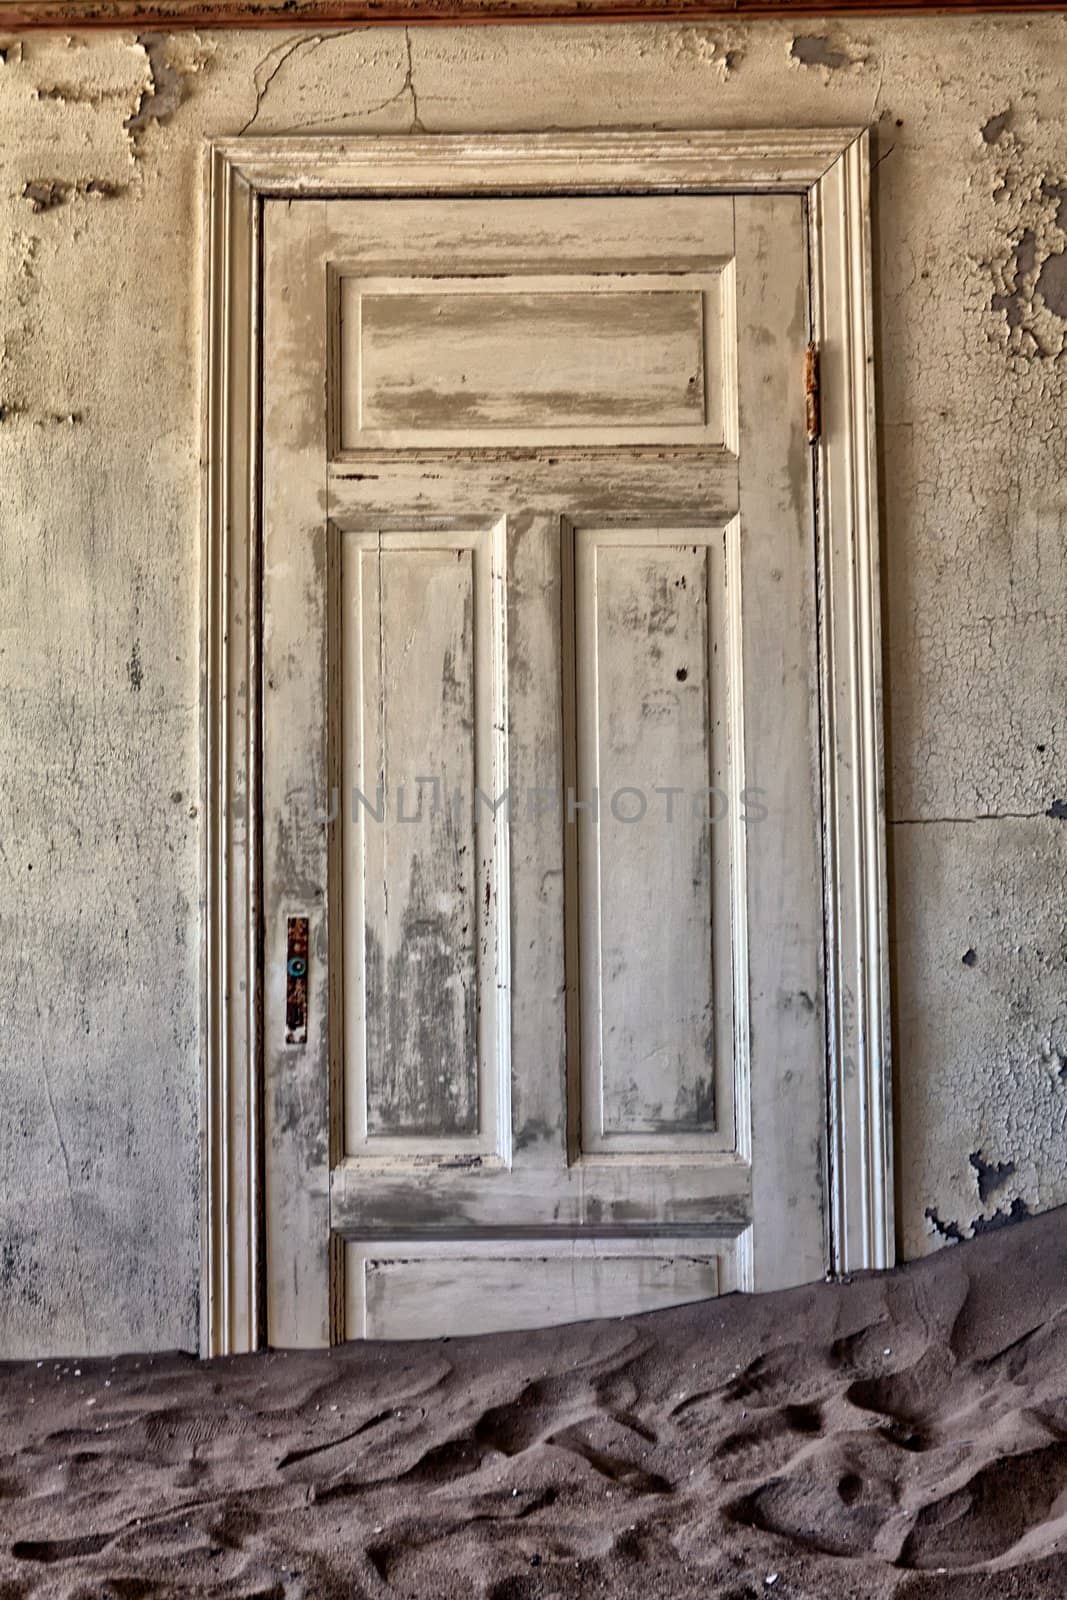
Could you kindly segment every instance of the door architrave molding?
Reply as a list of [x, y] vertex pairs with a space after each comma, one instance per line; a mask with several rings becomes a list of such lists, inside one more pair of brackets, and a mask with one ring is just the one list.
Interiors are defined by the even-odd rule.
[[204, 824], [202, 906], [201, 1351], [210, 1356], [252, 1351], [264, 1342], [261, 1000], [262, 996], [260, 606], [260, 335], [262, 206], [267, 199], [347, 196], [767, 192], [800, 193], [808, 198], [813, 333], [820, 352], [821, 436], [814, 447], [827, 1035], [830, 1266], [839, 1273], [893, 1265], [894, 1213], [878, 531], [871, 274], [869, 133], [861, 127], [785, 131], [243, 138], [208, 143], [204, 337], [201, 768]]

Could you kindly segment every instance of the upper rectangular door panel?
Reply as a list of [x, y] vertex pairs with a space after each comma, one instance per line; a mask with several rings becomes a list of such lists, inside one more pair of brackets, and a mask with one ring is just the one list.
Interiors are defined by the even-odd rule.
[[359, 236], [347, 233], [330, 268], [338, 370], [332, 376], [335, 457], [373, 450], [464, 449], [552, 446], [695, 445], [707, 450], [733, 448], [736, 431], [733, 202], [719, 198], [598, 201], [597, 249], [584, 227], [589, 201], [495, 201], [491, 227], [482, 202], [363, 205]]
[[723, 446], [725, 339], [721, 274], [587, 275], [364, 279], [346, 275], [340, 285], [342, 374], [340, 390], [342, 450], [594, 443], [617, 445], [664, 442]]

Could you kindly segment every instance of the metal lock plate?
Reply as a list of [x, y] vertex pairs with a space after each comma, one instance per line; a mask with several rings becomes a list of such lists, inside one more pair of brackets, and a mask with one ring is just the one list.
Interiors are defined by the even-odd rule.
[[308, 1012], [308, 965], [309, 919], [305, 916], [290, 916], [287, 920], [286, 977], [286, 1043], [306, 1045]]

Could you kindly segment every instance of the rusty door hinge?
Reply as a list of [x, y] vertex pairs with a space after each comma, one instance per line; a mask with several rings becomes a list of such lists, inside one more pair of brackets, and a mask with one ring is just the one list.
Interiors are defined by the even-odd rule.
[[804, 373], [806, 428], [809, 445], [817, 443], [821, 435], [821, 409], [819, 348], [815, 342], [811, 342], [806, 349]]

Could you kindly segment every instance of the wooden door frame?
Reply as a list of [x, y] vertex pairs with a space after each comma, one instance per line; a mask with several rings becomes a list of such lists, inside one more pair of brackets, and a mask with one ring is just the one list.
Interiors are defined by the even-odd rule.
[[260, 321], [262, 202], [276, 197], [780, 191], [808, 196], [813, 330], [821, 353], [822, 434], [815, 449], [818, 636], [826, 950], [830, 1264], [837, 1273], [889, 1266], [895, 1259], [880, 626], [868, 131], [855, 127], [780, 131], [246, 138], [209, 143], [206, 155], [202, 618], [202, 777], [204, 828], [202, 959], [202, 1352], [211, 1356], [255, 1349], [264, 1341], [262, 1218], [262, 1000], [260, 606]]

